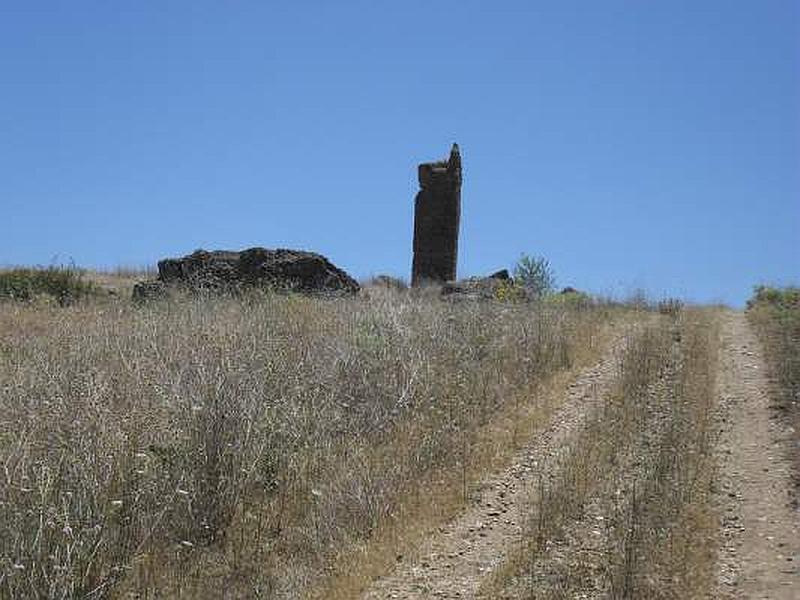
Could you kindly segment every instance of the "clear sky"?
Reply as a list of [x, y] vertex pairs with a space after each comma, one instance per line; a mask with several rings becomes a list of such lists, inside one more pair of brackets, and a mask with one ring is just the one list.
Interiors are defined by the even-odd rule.
[[800, 282], [800, 2], [793, 0], [533, 1], [258, 1], [0, 1], [0, 265], [72, 262], [85, 266], [140, 265], [200, 248], [291, 247], [320, 251], [359, 278], [383, 272], [409, 277], [417, 162], [444, 158], [455, 140], [462, 146], [464, 177], [459, 275], [483, 274], [513, 264], [521, 252], [549, 257], [561, 284], [614, 295], [642, 288], [657, 297], [670, 293], [698, 301], [743, 302], [755, 282]]

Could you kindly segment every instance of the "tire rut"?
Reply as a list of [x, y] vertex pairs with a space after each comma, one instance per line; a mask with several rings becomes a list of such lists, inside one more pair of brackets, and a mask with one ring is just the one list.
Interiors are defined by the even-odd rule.
[[413, 557], [399, 557], [395, 572], [377, 581], [362, 595], [363, 600], [440, 598], [445, 599], [474, 598], [483, 580], [503, 562], [523, 534], [527, 501], [540, 478], [558, 465], [559, 449], [565, 447], [568, 440], [577, 434], [618, 377], [619, 357], [629, 337], [623, 334], [614, 338], [603, 358], [596, 364], [585, 370], [568, 386], [563, 402], [548, 424], [518, 455], [508, 468], [482, 482], [471, 506], [453, 520], [431, 532], [430, 537]]
[[791, 442], [789, 427], [770, 407], [766, 369], [760, 346], [743, 313], [728, 312], [723, 319], [719, 388], [721, 439], [718, 449], [721, 471], [721, 483], [718, 501], [722, 524], [722, 544], [718, 569], [718, 598], [746, 598], [795, 599], [800, 597], [800, 513], [790, 505], [791, 465], [787, 450]]
[[[650, 383], [644, 393], [636, 396], [636, 409], [647, 415], [646, 419], [638, 420], [641, 425], [627, 431], [614, 431], [615, 422], [623, 416], [596, 414], [597, 423], [588, 425], [586, 433], [599, 423], [614, 441], [613, 453], [602, 471], [593, 471], [595, 476], [575, 515], [569, 513], [564, 520], [545, 532], [537, 532], [537, 523], [530, 522], [528, 536], [545, 535], [545, 545], [527, 557], [524, 570], [502, 580], [499, 590], [491, 585], [478, 597], [495, 599], [534, 598], [579, 598], [587, 600], [610, 597], [613, 573], [621, 555], [620, 540], [612, 539], [619, 522], [627, 522], [632, 500], [631, 491], [644, 481], [644, 476], [660, 450], [672, 415], [667, 401], [669, 390], [668, 380], [674, 376], [675, 362], [668, 362], [662, 376]], [[528, 508], [530, 519], [542, 509], [532, 503]], [[597, 441], [579, 439], [574, 440], [582, 448]], [[569, 469], [568, 465], [560, 465], [557, 470]]]

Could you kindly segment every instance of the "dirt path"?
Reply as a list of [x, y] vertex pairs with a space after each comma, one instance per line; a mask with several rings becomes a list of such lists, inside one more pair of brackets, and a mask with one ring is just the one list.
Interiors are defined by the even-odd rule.
[[760, 347], [743, 314], [730, 312], [724, 315], [719, 379], [722, 437], [720, 444], [722, 478], [719, 502], [723, 517], [723, 544], [719, 564], [719, 590], [715, 597], [758, 599], [762, 598], [795, 600], [800, 598], [800, 514], [790, 506], [790, 463], [786, 453], [787, 445], [791, 443], [788, 427], [769, 406], [765, 366]]
[[[717, 587], [709, 598], [800, 600], [800, 513], [791, 505], [791, 464], [786, 451], [792, 442], [789, 427], [770, 406], [765, 367], [759, 343], [742, 313], [727, 312], [723, 316], [718, 382], [720, 437], [718, 445], [720, 486], [715, 499], [722, 518], [722, 545], [718, 558]], [[476, 494], [475, 502], [454, 520], [430, 533], [428, 540], [414, 557], [400, 558], [394, 573], [375, 582], [362, 598], [366, 599], [472, 598], [489, 574], [507, 558], [522, 534], [522, 514], [539, 479], [558, 466], [559, 450], [583, 428], [589, 415], [614, 382], [618, 364], [617, 356], [621, 343], [598, 364], [584, 372], [568, 389], [564, 403], [546, 430], [537, 435], [506, 470], [486, 480]], [[565, 576], [576, 575], [571, 566]]]
[[563, 404], [547, 428], [519, 453], [508, 469], [484, 481], [477, 492], [475, 502], [454, 520], [432, 532], [428, 540], [415, 558], [400, 560], [394, 573], [376, 582], [363, 596], [364, 600], [389, 599], [455, 598], [462, 599], [474, 597], [482, 581], [494, 568], [502, 563], [522, 534], [522, 517], [520, 513], [539, 478], [558, 462], [558, 449], [565, 446], [565, 441], [578, 432], [591, 410], [610, 388], [618, 373], [618, 354], [625, 340], [620, 338], [600, 362], [582, 373], [570, 386]]

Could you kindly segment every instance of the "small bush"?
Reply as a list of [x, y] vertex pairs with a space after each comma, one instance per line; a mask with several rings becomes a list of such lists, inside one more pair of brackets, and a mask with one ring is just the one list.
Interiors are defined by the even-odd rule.
[[796, 287], [777, 288], [764, 285], [759, 285], [754, 288], [753, 297], [747, 303], [747, 309], [754, 309], [758, 307], [769, 306], [780, 309], [794, 309], [796, 310], [800, 308], [800, 288]]
[[46, 268], [16, 268], [0, 272], [0, 299], [7, 299], [29, 301], [40, 295], [52, 296], [63, 303], [88, 295], [94, 292], [96, 288], [91, 282], [85, 280], [82, 271], [73, 267], [53, 266]]
[[555, 274], [547, 259], [537, 256], [533, 257], [522, 253], [514, 268], [514, 279], [520, 284], [525, 287], [529, 294], [535, 297], [541, 297], [552, 293], [555, 287], [556, 281]]

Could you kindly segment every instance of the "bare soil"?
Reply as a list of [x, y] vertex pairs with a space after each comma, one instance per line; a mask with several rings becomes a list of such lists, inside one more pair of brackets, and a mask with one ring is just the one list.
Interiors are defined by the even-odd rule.
[[718, 384], [720, 408], [721, 439], [719, 444], [721, 477], [718, 502], [722, 520], [722, 543], [718, 570], [719, 587], [716, 598], [760, 598], [795, 600], [800, 597], [800, 515], [792, 503], [791, 427], [770, 404], [767, 373], [760, 345], [743, 314], [730, 312], [723, 316], [721, 355]]

